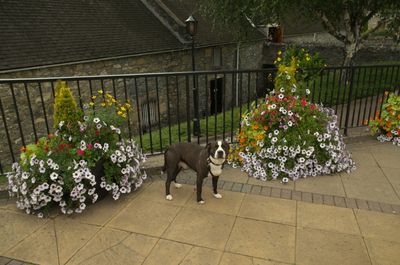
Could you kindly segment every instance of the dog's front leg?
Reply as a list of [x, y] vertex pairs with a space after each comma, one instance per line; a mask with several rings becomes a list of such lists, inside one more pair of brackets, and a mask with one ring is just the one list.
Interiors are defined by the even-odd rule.
[[222, 198], [222, 195], [218, 193], [217, 188], [219, 176], [214, 176], [212, 177], [213, 191], [213, 195], [214, 197], [219, 199]]
[[204, 178], [198, 174], [197, 177], [197, 184], [196, 182], [197, 188], [197, 202], [200, 204], [204, 204], [204, 200], [202, 198], [202, 190], [203, 180]]
[[165, 184], [166, 192], [166, 200], [172, 200], [173, 197], [172, 196], [170, 193], [170, 187], [171, 181], [169, 177], [168, 176]]

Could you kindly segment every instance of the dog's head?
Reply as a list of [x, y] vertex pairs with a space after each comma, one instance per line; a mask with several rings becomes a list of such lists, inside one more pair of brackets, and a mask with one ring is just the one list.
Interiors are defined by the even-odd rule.
[[214, 142], [211, 142], [207, 144], [207, 150], [210, 158], [211, 157], [212, 157], [216, 159], [226, 159], [228, 155], [229, 151], [229, 145], [227, 142], [223, 141], [218, 141]]

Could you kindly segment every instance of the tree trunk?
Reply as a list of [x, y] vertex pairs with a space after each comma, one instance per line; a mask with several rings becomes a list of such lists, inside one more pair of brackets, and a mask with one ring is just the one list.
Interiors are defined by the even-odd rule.
[[344, 84], [349, 85], [350, 81], [351, 74], [352, 69], [346, 67], [350, 67], [354, 65], [354, 61], [353, 61], [357, 51], [358, 51], [358, 43], [354, 42], [356, 43], [345, 43], [344, 52], [344, 58], [342, 66], [345, 67], [342, 72], [341, 81]]
[[344, 52], [344, 58], [342, 66], [346, 67], [348, 66], [352, 66], [353, 64], [353, 60], [355, 55], [358, 50], [358, 44], [356, 43], [345, 43]]

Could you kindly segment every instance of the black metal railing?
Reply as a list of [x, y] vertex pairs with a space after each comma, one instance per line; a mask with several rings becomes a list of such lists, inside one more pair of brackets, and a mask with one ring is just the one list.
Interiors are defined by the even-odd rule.
[[[227, 138], [234, 142], [234, 134], [239, 125], [242, 114], [273, 88], [274, 69], [258, 69], [260, 70], [178, 72], [69, 77], [0, 79], [0, 173], [8, 170], [11, 163], [18, 160], [19, 148], [37, 140], [41, 137], [48, 135], [53, 129], [53, 109], [55, 85], [58, 80], [66, 81], [71, 88], [81, 107], [100, 89], [109, 92], [118, 100], [131, 102], [133, 110], [128, 117], [126, 126], [122, 129], [126, 135], [135, 139], [147, 154], [156, 154], [161, 152], [172, 143], [183, 141], [207, 142], [212, 139]], [[310, 100], [334, 108], [339, 117], [339, 125], [346, 135], [348, 128], [362, 126], [379, 111], [385, 98], [385, 91], [398, 91], [400, 87], [400, 65], [383, 65], [379, 66], [333, 67], [326, 68], [319, 72], [317, 78], [303, 85], [311, 91]], [[198, 112], [193, 110], [193, 91], [198, 92], [199, 107]], [[193, 133], [193, 118], [199, 118], [199, 133]], [[197, 89], [192, 89], [193, 83]], [[194, 117], [197, 112], [199, 117]]]

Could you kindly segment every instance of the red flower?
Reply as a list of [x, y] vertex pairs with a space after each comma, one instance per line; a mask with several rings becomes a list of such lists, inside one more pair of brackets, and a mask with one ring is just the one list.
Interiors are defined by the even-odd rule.
[[301, 105], [306, 106], [307, 106], [307, 102], [306, 101], [302, 101], [301, 104]]
[[85, 151], [80, 149], [78, 149], [77, 152], [77, 154], [82, 155], [86, 152]]
[[93, 145], [90, 143], [88, 144], [87, 145], [88, 149], [91, 149]]
[[311, 105], [311, 109], [313, 110], [317, 107], [315, 105]]

